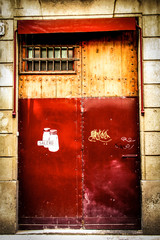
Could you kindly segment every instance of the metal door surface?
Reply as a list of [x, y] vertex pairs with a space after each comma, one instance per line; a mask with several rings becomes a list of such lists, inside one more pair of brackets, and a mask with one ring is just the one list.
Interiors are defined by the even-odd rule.
[[[19, 108], [20, 114], [19, 119], [19, 129], [20, 133], [19, 140], [19, 177], [20, 181], [19, 188], [19, 196], [20, 200], [19, 209], [19, 222], [26, 228], [39, 228], [55, 226], [62, 227], [71, 227], [76, 228], [81, 226], [82, 207], [81, 190], [82, 186], [81, 179], [81, 141], [80, 110], [80, 103], [79, 99], [19, 99]], [[38, 141], [42, 140], [43, 130], [45, 128], [51, 128], [57, 130], [59, 141], [59, 150], [55, 152], [49, 151], [48, 147], [40, 146], [38, 145]]]
[[[19, 73], [19, 139], [18, 143], [19, 149], [19, 229], [67, 228], [104, 229], [140, 229], [140, 204], [139, 169], [140, 165], [139, 138], [138, 103], [137, 72], [137, 39], [135, 31], [119, 32], [106, 33], [70, 35], [70, 40], [75, 48], [74, 57], [75, 61], [74, 72], [66, 73], [59, 72], [55, 74]], [[64, 37], [62, 50], [66, 46]], [[49, 133], [52, 140], [46, 140]], [[54, 39], [58, 39], [58, 45], [60, 41], [59, 35]], [[40, 59], [39, 68], [41, 63], [45, 60]], [[58, 147], [55, 151], [53, 145]], [[26, 44], [26, 48], [31, 46]]]
[[84, 125], [83, 138], [83, 144], [84, 148], [83, 155], [84, 193], [84, 223], [86, 229], [137, 229], [140, 225], [140, 208], [139, 201], [140, 197], [139, 178], [139, 169], [140, 165], [139, 160], [139, 143], [138, 110], [138, 103], [137, 98], [102, 98], [100, 99], [93, 98], [89, 99], [84, 99], [83, 104], [84, 109], [83, 120]]

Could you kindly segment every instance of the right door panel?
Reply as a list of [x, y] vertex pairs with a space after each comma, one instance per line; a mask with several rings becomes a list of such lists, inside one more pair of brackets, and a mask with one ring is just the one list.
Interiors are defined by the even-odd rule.
[[84, 107], [83, 120], [84, 129], [83, 136], [83, 147], [84, 145], [83, 160], [84, 188], [84, 197], [83, 201], [84, 211], [84, 223], [86, 229], [136, 229], [140, 228], [140, 199], [139, 176], [139, 136], [138, 113], [138, 98], [118, 98], [89, 98], [83, 99], [83, 109]]

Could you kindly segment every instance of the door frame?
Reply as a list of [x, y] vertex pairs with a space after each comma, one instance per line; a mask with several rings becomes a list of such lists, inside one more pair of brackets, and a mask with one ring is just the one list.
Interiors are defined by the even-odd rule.
[[[24, 31], [24, 25], [23, 25], [24, 23], [26, 24], [27, 23], [28, 24], [29, 22], [30, 21], [34, 21], [36, 25], [39, 21], [39, 24], [41, 20], [24, 20], [18, 20], [18, 34], [26, 34], [22, 31]], [[129, 28], [133, 28], [135, 27], [134, 31], [136, 28], [135, 22], [134, 20], [134, 24], [133, 21], [131, 21], [130, 27], [129, 24], [126, 25], [124, 24], [125, 26], [122, 27], [126, 28], [127, 25], [129, 26]], [[93, 28], [92, 27], [92, 31], [90, 30], [90, 26], [91, 22], [92, 22], [93, 25], [93, 22], [91, 21], [87, 26], [88, 27], [84, 30], [82, 30], [86, 32], [92, 32], [93, 30]], [[102, 23], [100, 20], [98, 23], [99, 26], [94, 27], [96, 28], [96, 27], [98, 28], [97, 33], [98, 31], [101, 32], [102, 30], [101, 26], [100, 28], [100, 23]], [[89, 22], [87, 18], [85, 21], [84, 19], [84, 25], [83, 22], [82, 20], [82, 29], [84, 29], [84, 26], [87, 22]], [[65, 24], [61, 23], [62, 25], [63, 31], [65, 32], [67, 28], [66, 28]], [[115, 25], [116, 25], [116, 27], [114, 25], [114, 29], [113, 30], [109, 30], [111, 31], [115, 31], [115, 29], [118, 28], [118, 23], [119, 25], [118, 21]], [[70, 19], [71, 21], [71, 23], [73, 23], [75, 19]], [[56, 33], [58, 32], [58, 28], [56, 27], [55, 26]], [[49, 21], [47, 20], [42, 20], [43, 22], [42, 24], [47, 23], [43, 21]], [[106, 26], [104, 23], [103, 28], [104, 29], [106, 29]], [[27, 31], [31, 31], [29, 27], [25, 29], [27, 29]], [[127, 23], [129, 18], [123, 18], [127, 21]], [[57, 21], [58, 25], [61, 21], [59, 20], [57, 20]], [[74, 31], [72, 32], [76, 32], [76, 28], [72, 30]], [[121, 19], [114, 18], [119, 21]], [[66, 26], [67, 24], [67, 20], [65, 20]], [[33, 22], [30, 22], [31, 25], [32, 25]], [[97, 20], [98, 19], [95, 19], [95, 23]], [[123, 30], [124, 29], [117, 29], [119, 30]], [[51, 31], [53, 31], [53, 27], [52, 30], [48, 30]], [[107, 29], [108, 30], [103, 30], [106, 31], [110, 31]], [[50, 21], [54, 21], [56, 20], [52, 20]], [[143, 71], [141, 68], [141, 72]], [[81, 22], [81, 19], [77, 19], [80, 20]], [[63, 20], [62, 20], [63, 22], [65, 21]], [[46, 30], [45, 33], [47, 33]], [[76, 20], [75, 23], [77, 22]], [[23, 26], [23, 27], [22, 28], [22, 24]], [[16, 48], [15, 51], [16, 53]], [[135, 20], [135, 18], [133, 19]], [[24, 22], [27, 21], [26, 22], [26, 23]], [[59, 23], [58, 22], [59, 21]]]

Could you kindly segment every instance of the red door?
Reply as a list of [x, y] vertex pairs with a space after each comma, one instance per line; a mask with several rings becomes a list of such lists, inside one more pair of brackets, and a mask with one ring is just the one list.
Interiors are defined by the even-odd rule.
[[[54, 226], [63, 227], [71, 227], [76, 228], [81, 226], [82, 206], [81, 158], [81, 150], [80, 101], [75, 99], [19, 99], [19, 109], [20, 113], [19, 120], [19, 129], [20, 133], [19, 142], [19, 177], [20, 181], [19, 188], [19, 197], [20, 201], [19, 206], [19, 222], [26, 228], [34, 228], [34, 224], [38, 228]], [[39, 140], [42, 140], [43, 130], [45, 128], [57, 129], [59, 144], [59, 150], [55, 152], [50, 151], [48, 147], [40, 146], [38, 144]]]
[[[32, 46], [30, 37], [27, 43], [21, 47], [22, 59], [21, 65], [23, 70], [20, 75], [19, 82], [19, 225], [21, 229], [60, 228], [113, 229], [140, 229], [140, 221], [139, 154], [138, 98], [137, 93], [137, 53], [136, 36], [134, 32], [102, 33], [98, 35], [93, 34], [77, 36], [79, 41], [83, 38], [82, 45], [70, 36], [72, 46], [67, 44], [62, 46], [59, 43], [51, 46], [47, 44], [39, 46], [38, 38], [32, 41], [38, 45]], [[60, 146], [54, 151], [53, 146]], [[49, 140], [45, 137], [50, 136]]]
[[138, 103], [137, 98], [104, 98], [100, 99], [84, 99], [83, 106], [84, 106], [83, 125], [84, 123], [83, 142], [84, 149], [83, 154], [84, 193], [84, 221], [86, 229], [137, 229], [140, 225], [140, 210], [139, 201], [140, 197], [139, 178], [139, 143], [138, 120]]

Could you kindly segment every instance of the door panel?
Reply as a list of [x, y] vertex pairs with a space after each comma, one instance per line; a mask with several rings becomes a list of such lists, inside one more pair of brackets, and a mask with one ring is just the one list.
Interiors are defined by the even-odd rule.
[[139, 170], [139, 153], [138, 114], [138, 103], [137, 98], [104, 98], [100, 99], [94, 98], [88, 98], [83, 100], [84, 113], [83, 118], [84, 129], [83, 134], [83, 143], [84, 149], [83, 153], [84, 189], [84, 216], [85, 228], [98, 229], [135, 229], [140, 226], [140, 209], [139, 200], [140, 196], [139, 181], [139, 176], [137, 173]]
[[[78, 222], [82, 215], [82, 197], [81, 190], [82, 186], [81, 179], [81, 130], [80, 99], [19, 99], [19, 130], [20, 134], [19, 141], [19, 177], [20, 181], [19, 192], [19, 220], [21, 224], [39, 224], [43, 225], [48, 224], [59, 227], [68, 226], [68, 221], [73, 228], [82, 223]], [[43, 146], [38, 146], [37, 141], [42, 140], [43, 130], [45, 128], [51, 128], [57, 130], [59, 141], [59, 151], [53, 153]]]
[[39, 74], [39, 75], [33, 71], [32, 75], [31, 73], [26, 71], [26, 75], [24, 72], [20, 74], [19, 79], [19, 98], [76, 98], [81, 97], [81, 46], [76, 44], [75, 46], [72, 42], [72, 45], [70, 46], [74, 46], [74, 53], [74, 57], [76, 60], [74, 64], [74, 73], [67, 71], [57, 73], [53, 73], [45, 71], [45, 72]]
[[[54, 46], [74, 46], [75, 67], [74, 72], [40, 73], [30, 73], [20, 72], [19, 79], [19, 223], [21, 229], [57, 228], [64, 228], [109, 229], [140, 229], [140, 206], [139, 169], [140, 165], [139, 152], [138, 98], [137, 77], [137, 37], [135, 31], [115, 32], [76, 34], [72, 40], [72, 35], [65, 35], [66, 39], [58, 35], [54, 38], [49, 38], [54, 41]], [[51, 152], [43, 146], [42, 136], [44, 128], [56, 129], [59, 141], [59, 151]], [[43, 43], [53, 45], [52, 41], [43, 36], [39, 44], [43, 47]], [[25, 61], [24, 51], [22, 50], [23, 60]], [[42, 60], [39, 58], [39, 67]], [[26, 47], [31, 46], [26, 43]]]
[[87, 97], [96, 97], [119, 96], [138, 96], [137, 79], [137, 36], [135, 31], [128, 31], [124, 32], [118, 31], [117, 32], [97, 33], [90, 34], [86, 37], [86, 41], [82, 41], [82, 96]]

